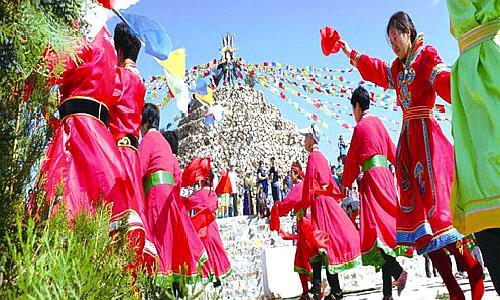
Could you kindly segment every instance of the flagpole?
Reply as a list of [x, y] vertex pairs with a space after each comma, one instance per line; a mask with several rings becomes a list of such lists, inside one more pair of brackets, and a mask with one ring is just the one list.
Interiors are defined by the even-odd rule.
[[133, 28], [129, 23], [123, 16], [121, 13], [116, 10], [117, 9], [112, 8], [111, 10], [115, 13], [117, 17], [119, 17], [132, 31], [133, 29]]

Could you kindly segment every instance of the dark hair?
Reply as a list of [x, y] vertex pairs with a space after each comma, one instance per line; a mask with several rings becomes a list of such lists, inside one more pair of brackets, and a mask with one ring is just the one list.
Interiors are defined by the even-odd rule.
[[412, 43], [415, 41], [417, 34], [416, 29], [410, 17], [406, 12], [400, 11], [392, 15], [387, 25], [386, 32], [388, 36], [389, 34], [389, 29], [392, 28], [396, 29], [400, 32], [405, 32], [408, 28], [410, 31], [410, 39]]
[[300, 162], [296, 161], [297, 162], [293, 162], [292, 165], [292, 166], [296, 166], [297, 167], [300, 169], [302, 169]]
[[170, 146], [173, 154], [178, 155], [178, 137], [175, 131], [163, 131], [162, 133], [165, 139], [166, 139]]
[[122, 22], [116, 25], [114, 32], [114, 43], [116, 51], [120, 49], [122, 50], [124, 58], [128, 58], [136, 62], [141, 47], [141, 43], [138, 37], [133, 34], [130, 29], [126, 24]]
[[370, 96], [368, 92], [365, 88], [360, 85], [356, 88], [352, 94], [350, 101], [352, 106], [355, 107], [357, 103], [360, 107], [362, 111], [369, 109], [370, 105]]
[[[294, 163], [293, 161], [292, 166], [294, 166], [300, 169], [301, 171], [302, 169], [301, 164], [297, 161], [295, 162]], [[298, 177], [302, 179], [302, 180], [305, 178], [302, 178], [301, 174], [297, 173], [298, 172], [293, 171], [296, 175]]]
[[153, 128], [158, 129], [159, 127], [160, 117], [159, 110], [157, 106], [151, 103], [146, 103], [143, 108], [142, 113], [142, 118], [141, 125], [145, 125], [149, 128], [147, 129]]
[[212, 183], [214, 178], [214, 174], [211, 170], [207, 177], [204, 181], [204, 185], [207, 186], [211, 186]]

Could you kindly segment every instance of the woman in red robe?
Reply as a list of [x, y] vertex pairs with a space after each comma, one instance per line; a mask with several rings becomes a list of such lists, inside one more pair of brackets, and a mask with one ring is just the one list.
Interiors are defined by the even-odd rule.
[[396, 90], [398, 104], [403, 110], [402, 128], [396, 153], [396, 172], [400, 189], [399, 211], [396, 221], [396, 243], [406, 245], [415, 246], [419, 254], [428, 254], [443, 278], [453, 299], [463, 299], [464, 295], [452, 274], [450, 266], [446, 262], [444, 247], [466, 266], [473, 292], [473, 299], [480, 299], [484, 291], [482, 269], [460, 241], [464, 237], [452, 226], [449, 202], [453, 175], [453, 147], [444, 134], [432, 114], [437, 94], [450, 103], [450, 74], [435, 49], [431, 45], [424, 46], [422, 35], [418, 34], [408, 14], [398, 11], [391, 18], [387, 26], [387, 32], [393, 51], [398, 57], [389, 65], [378, 59], [363, 55], [351, 49], [346, 42], [341, 42], [344, 53], [349, 57], [351, 64], [357, 68], [363, 78], [385, 88], [392, 88]]
[[70, 220], [82, 212], [93, 213], [97, 204], [102, 200], [106, 203], [113, 203], [126, 201], [126, 191], [133, 190], [123, 170], [119, 153], [115, 142], [107, 127], [110, 115], [109, 108], [114, 106], [116, 99], [112, 97], [115, 84], [115, 71], [116, 55], [109, 33], [103, 28], [91, 42], [83, 41], [76, 52], [76, 57], [66, 57], [66, 68], [61, 77], [57, 82], [62, 100], [58, 108], [60, 121], [54, 123], [54, 135], [48, 147], [41, 169], [41, 187], [46, 193], [47, 202], [54, 205], [54, 209], [64, 207]]
[[317, 143], [319, 142], [319, 129], [316, 125], [312, 125], [300, 131], [305, 137], [304, 145], [309, 154], [302, 195], [302, 205], [311, 207], [311, 219], [314, 226], [318, 229], [328, 234], [327, 249], [320, 249], [320, 255], [311, 258], [313, 269], [313, 278], [311, 291], [316, 299], [321, 299], [321, 270], [324, 265], [331, 291], [325, 299], [338, 299], [343, 297], [338, 278], [338, 273], [357, 266], [361, 264], [360, 245], [359, 234], [347, 215], [337, 202], [342, 196], [331, 174], [328, 161], [319, 150]]
[[[184, 198], [184, 203], [188, 211], [195, 211], [195, 213], [199, 213], [206, 209], [210, 210], [211, 214], [215, 215], [218, 205], [218, 200], [215, 192], [211, 189], [213, 177], [210, 165], [210, 159], [204, 158], [205, 163], [201, 163], [199, 158], [192, 161], [185, 169], [183, 173], [183, 186], [189, 186], [197, 184], [199, 188], [192, 194], [188, 198]], [[207, 252], [209, 264], [203, 265], [203, 276], [208, 278], [214, 282], [214, 286], [217, 287], [221, 285], [221, 280], [231, 274], [231, 266], [221, 239], [217, 223], [212, 219], [210, 223], [203, 230], [203, 234], [199, 234]], [[192, 172], [193, 169], [199, 169]], [[197, 173], [195, 177], [193, 173]], [[190, 178], [193, 180], [186, 180]]]
[[193, 226], [180, 197], [181, 177], [181, 172], [177, 161], [168, 142], [158, 130], [159, 122], [159, 109], [151, 103], [146, 103], [143, 108], [141, 128], [142, 138], [139, 148], [142, 170], [142, 178], [146, 200], [145, 205], [145, 226], [151, 230], [151, 238], [156, 248], [159, 257], [158, 266], [158, 274], [175, 283], [183, 282], [188, 283], [196, 281], [199, 276], [197, 270], [207, 259], [206, 253], [203, 244]]
[[369, 112], [370, 97], [368, 92], [361, 85], [352, 93], [351, 102], [353, 109], [353, 114], [357, 122], [345, 162], [342, 183], [343, 187], [350, 187], [359, 174], [361, 169], [363, 173], [362, 178], [358, 183], [360, 196], [360, 234], [363, 265], [372, 265], [382, 269], [384, 299], [392, 299], [392, 277], [397, 280], [398, 294], [405, 288], [407, 274], [394, 258], [405, 251], [396, 246], [396, 231], [397, 197], [394, 179], [389, 167], [389, 162], [395, 164], [395, 147], [386, 129], [380, 120]]
[[113, 95], [116, 99], [116, 104], [111, 108], [109, 128], [118, 146], [123, 168], [133, 187], [128, 193], [126, 201], [113, 203], [114, 208], [110, 226], [113, 231], [125, 219], [129, 227], [129, 236], [132, 242], [142, 242], [145, 247], [140, 247], [136, 250], [145, 249], [139, 255], [150, 270], [157, 258], [156, 248], [149, 237], [150, 232], [144, 226], [144, 198], [138, 142], [142, 111], [144, 104], [144, 98], [146, 91], [139, 72], [135, 63], [141, 47], [141, 41], [131, 33], [126, 24], [120, 23], [115, 27], [114, 36], [114, 45], [118, 55], [118, 64], [116, 71], [115, 91]]

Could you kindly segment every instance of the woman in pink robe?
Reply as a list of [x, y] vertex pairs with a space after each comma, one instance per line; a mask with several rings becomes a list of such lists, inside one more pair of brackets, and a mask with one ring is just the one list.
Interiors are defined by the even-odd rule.
[[397, 56], [393, 62], [388, 64], [381, 60], [353, 50], [344, 42], [342, 47], [345, 54], [359, 71], [364, 80], [368, 80], [382, 87], [395, 89], [398, 104], [403, 110], [402, 127], [396, 154], [396, 173], [400, 189], [400, 198], [398, 214], [396, 221], [396, 243], [404, 245], [415, 246], [419, 254], [428, 254], [444, 280], [452, 299], [464, 299], [464, 295], [448, 264], [445, 249], [454, 255], [466, 268], [473, 293], [473, 299], [480, 299], [484, 292], [482, 268], [472, 257], [462, 241], [463, 236], [453, 227], [449, 202], [454, 170], [453, 147], [443, 133], [433, 114], [437, 94], [447, 102], [451, 102], [450, 89], [450, 73], [446, 68], [435, 48], [424, 44], [423, 36], [418, 34], [409, 15], [404, 12], [397, 12], [390, 19], [386, 28], [393, 50]]
[[159, 109], [154, 105], [148, 102], [143, 108], [141, 128], [142, 138], [139, 149], [142, 168], [144, 191], [146, 196], [145, 207], [145, 215], [147, 227], [151, 230], [151, 238], [156, 248], [159, 257], [157, 273], [170, 281], [187, 283], [195, 281], [199, 278], [198, 269], [207, 259], [206, 253], [203, 244], [193, 226], [185, 209], [180, 197], [181, 173], [177, 160], [172, 152], [170, 145], [157, 129], [159, 125]]
[[117, 102], [111, 109], [109, 129], [118, 147], [123, 168], [133, 188], [127, 192], [127, 197], [121, 201], [115, 201], [113, 205], [113, 213], [110, 226], [112, 231], [116, 230], [121, 223], [125, 220], [128, 225], [128, 236], [133, 245], [142, 244], [144, 247], [136, 247], [139, 260], [148, 265], [154, 264], [157, 257], [156, 249], [149, 236], [149, 232], [144, 223], [144, 195], [142, 185], [142, 172], [140, 163], [138, 141], [144, 98], [146, 91], [139, 72], [135, 63], [141, 47], [141, 41], [133, 35], [124, 23], [120, 23], [115, 28], [114, 36], [115, 48], [118, 54], [118, 66], [116, 66], [115, 89], [113, 95]]

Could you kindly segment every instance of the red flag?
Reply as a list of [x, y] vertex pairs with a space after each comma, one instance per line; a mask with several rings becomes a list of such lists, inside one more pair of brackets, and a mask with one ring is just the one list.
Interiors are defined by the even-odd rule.
[[112, 0], [97, 0], [97, 2], [101, 4], [104, 7], [108, 9], [112, 9], [115, 3], [114, 2], [116, 1]]
[[326, 56], [330, 55], [330, 54], [338, 52], [342, 44], [339, 40], [340, 40], [340, 36], [337, 31], [333, 30], [331, 27], [327, 26], [320, 30], [321, 40], [321, 46], [323, 54]]
[[216, 194], [219, 195], [225, 194], [227, 193], [232, 194], [232, 188], [228, 173], [227, 171], [222, 171], [221, 174], [221, 178], [215, 190]]

